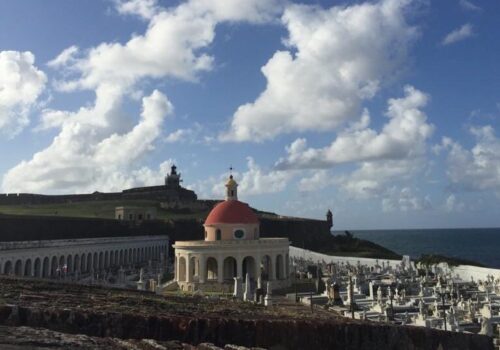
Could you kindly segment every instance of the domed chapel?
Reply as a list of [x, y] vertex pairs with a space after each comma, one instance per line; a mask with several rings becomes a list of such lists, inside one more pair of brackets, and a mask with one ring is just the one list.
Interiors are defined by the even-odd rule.
[[238, 185], [231, 174], [225, 184], [226, 190], [225, 200], [219, 203], [211, 210], [204, 223], [204, 240], [188, 241], [176, 241], [174, 246], [175, 252], [175, 279], [181, 290], [188, 291], [217, 289], [223, 286], [225, 290], [230, 290], [234, 284], [234, 278], [240, 278], [244, 281], [247, 275], [254, 284], [260, 276], [263, 281], [272, 281], [273, 289], [289, 286], [289, 243], [288, 238], [260, 238], [259, 219], [249, 205], [238, 200]]

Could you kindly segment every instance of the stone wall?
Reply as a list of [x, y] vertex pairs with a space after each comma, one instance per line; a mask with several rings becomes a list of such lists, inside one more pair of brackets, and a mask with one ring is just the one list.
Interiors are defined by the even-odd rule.
[[305, 320], [292, 320], [238, 319], [221, 317], [215, 318], [199, 318], [190, 316], [160, 317], [153, 314], [147, 317], [135, 314], [126, 314], [118, 312], [108, 313], [95, 310], [70, 310], [49, 308], [45, 309], [13, 305], [2, 305], [0, 309], [0, 325], [39, 327], [66, 333], [79, 333], [91, 336], [138, 339], [147, 338], [159, 340], [178, 340], [188, 343], [195, 344], [210, 342], [220, 346], [231, 343], [249, 347], [256, 346], [272, 349], [294, 349], [401, 350], [407, 349], [424, 350], [452, 349], [457, 350], [493, 350], [493, 344], [490, 337], [472, 334], [445, 332], [426, 328], [397, 326], [366, 322], [346, 322], [338, 320], [325, 321]]

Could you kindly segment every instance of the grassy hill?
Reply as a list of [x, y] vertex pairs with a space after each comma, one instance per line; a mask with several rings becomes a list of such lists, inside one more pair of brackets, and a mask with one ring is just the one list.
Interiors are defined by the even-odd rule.
[[63, 217], [97, 218], [115, 219], [115, 208], [121, 206], [146, 207], [155, 207], [158, 211], [158, 219], [164, 220], [187, 219], [204, 219], [208, 214], [209, 210], [204, 210], [194, 211], [187, 209], [164, 209], [160, 207], [159, 202], [151, 200], [121, 200], [117, 201], [95, 201], [53, 204], [19, 205], [0, 205], [0, 213], [12, 215], [58, 216]]
[[[36, 231], [39, 238], [45, 233], [55, 230], [47, 227], [57, 225], [61, 226], [61, 232], [77, 231], [74, 225], [89, 227], [84, 235], [92, 235], [92, 230], [97, 231], [109, 232], [122, 228], [113, 226], [115, 215], [115, 208], [120, 206], [143, 207], [156, 207], [159, 221], [157, 226], [147, 228], [152, 232], [168, 234], [172, 241], [180, 240], [203, 239], [203, 233], [202, 223], [211, 209], [161, 209], [159, 201], [149, 200], [127, 200], [103, 201], [86, 201], [56, 204], [40, 204], [0, 205], [0, 217], [3, 215], [16, 217], [23, 216], [27, 218], [14, 225], [25, 227], [22, 231], [28, 234]], [[388, 259], [400, 259], [399, 255], [383, 247], [368, 241], [358, 239], [348, 234], [335, 236], [330, 234], [326, 221], [287, 217], [279, 217], [273, 213], [259, 211], [254, 209], [261, 218], [261, 237], [286, 237], [296, 246], [332, 255], [366, 257]], [[14, 226], [5, 226], [15, 218], [4, 218], [0, 223], [0, 231], [12, 231]], [[63, 218], [88, 219], [78, 223]], [[161, 221], [170, 223], [171, 227], [164, 227], [160, 225]], [[31, 221], [27, 219], [33, 217]], [[42, 219], [47, 216], [47, 220]]]

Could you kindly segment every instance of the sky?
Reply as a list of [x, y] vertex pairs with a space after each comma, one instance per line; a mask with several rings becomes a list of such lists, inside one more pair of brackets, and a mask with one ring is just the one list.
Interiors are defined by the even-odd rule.
[[222, 198], [230, 165], [239, 184], [239, 198], [256, 208], [292, 216], [324, 218], [328, 208], [334, 212], [334, 229], [358, 229], [488, 227], [500, 227], [500, 6], [499, 1], [453, 0], [306, 1], [264, 0], [86, 0], [1, 0], [0, 5], [0, 192], [53, 194], [116, 191], [131, 187], [162, 184], [170, 166], [175, 163], [182, 174], [183, 186], [195, 190], [199, 198]]

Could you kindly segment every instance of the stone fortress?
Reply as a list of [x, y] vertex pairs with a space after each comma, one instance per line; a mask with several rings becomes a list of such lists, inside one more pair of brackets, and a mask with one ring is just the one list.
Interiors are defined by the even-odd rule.
[[197, 202], [197, 196], [194, 191], [189, 190], [181, 186], [181, 174], [177, 172], [177, 167], [173, 165], [170, 172], [165, 178], [165, 185], [141, 187], [123, 190], [122, 192], [111, 192], [113, 193], [96, 192], [88, 194], [50, 195], [23, 193], [0, 194], [0, 205], [33, 204], [45, 204], [68, 203], [91, 201], [103, 201], [112, 200], [116, 201], [125, 200], [155, 200], [161, 202], [165, 202], [167, 206], [181, 206]]

